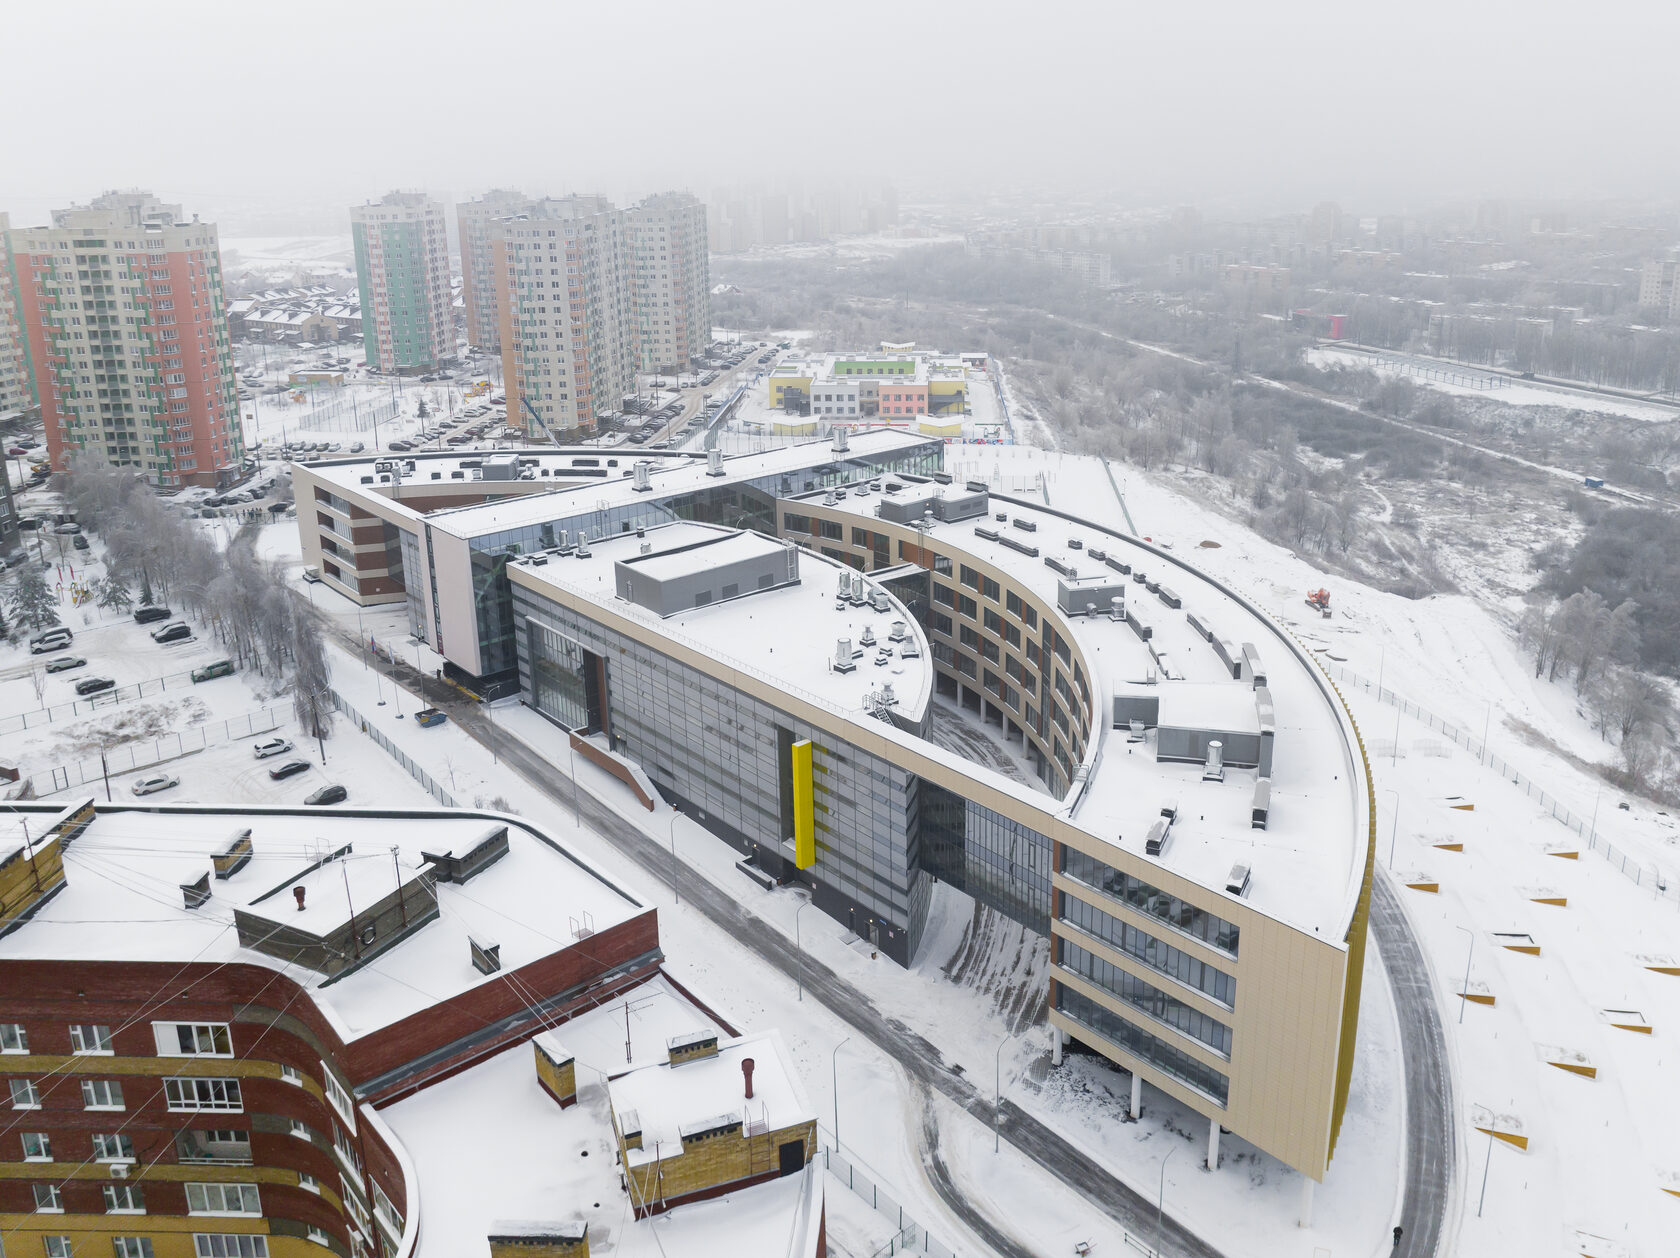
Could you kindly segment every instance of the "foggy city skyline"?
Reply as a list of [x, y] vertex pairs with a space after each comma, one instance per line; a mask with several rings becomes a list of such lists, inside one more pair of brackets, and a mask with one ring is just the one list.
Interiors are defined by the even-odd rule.
[[[895, 183], [908, 200], [1012, 189], [1104, 195], [1122, 209], [1193, 204], [1235, 215], [1301, 210], [1326, 199], [1368, 211], [1418, 211], [1460, 198], [1653, 201], [1680, 194], [1680, 172], [1659, 157], [1675, 109], [1664, 77], [1629, 71], [1640, 48], [1673, 46], [1680, 15], [1671, 5], [1608, 5], [1630, 21], [1574, 22], [1572, 5], [1428, 4], [1376, 15], [1329, 4], [1174, 6], [1071, 4], [1028, 10], [1007, 4], [778, 6], [753, 1], [703, 13], [684, 3], [601, 6], [296, 5], [255, 20], [218, 5], [187, 4], [141, 31], [101, 0], [75, 35], [79, 91], [62, 91], [63, 64], [48, 55], [13, 62], [15, 99], [48, 102], [55, 143], [15, 144], [0, 175], [0, 202], [18, 223], [45, 223], [48, 210], [116, 188], [142, 187], [231, 225], [293, 206], [312, 215], [402, 187], [462, 201], [498, 185], [547, 192], [599, 191], [619, 199], [666, 187], [706, 194], [720, 184], [871, 178]], [[163, 73], [201, 108], [177, 125], [150, 124], [138, 143], [63, 143], [120, 125], [122, 95], [140, 67]]]

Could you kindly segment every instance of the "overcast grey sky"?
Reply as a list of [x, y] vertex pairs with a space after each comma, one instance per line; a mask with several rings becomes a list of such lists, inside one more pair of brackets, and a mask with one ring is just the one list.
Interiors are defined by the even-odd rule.
[[404, 185], [465, 197], [497, 184], [555, 193], [593, 188], [617, 195], [671, 185], [701, 192], [741, 178], [862, 172], [916, 191], [949, 178], [973, 186], [1108, 187], [1135, 204], [1213, 201], [1266, 208], [1332, 199], [1363, 209], [1416, 207], [1457, 195], [1672, 198], [1680, 194], [1674, 135], [1680, 112], [1668, 64], [1680, 42], [1680, 6], [1668, 0], [1585, 3], [1414, 0], [1402, 4], [1269, 0], [858, 2], [623, 0], [511, 4], [502, 0], [179, 1], [152, 7], [84, 0], [9, 23], [8, 93], [13, 119], [0, 171], [0, 205], [19, 223], [43, 221], [48, 208], [116, 186], [144, 185], [191, 208], [346, 204]]

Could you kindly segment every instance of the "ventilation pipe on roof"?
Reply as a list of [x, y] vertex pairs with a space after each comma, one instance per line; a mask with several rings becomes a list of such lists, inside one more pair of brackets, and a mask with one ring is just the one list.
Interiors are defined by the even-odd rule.
[[876, 644], [876, 640], [871, 627], [866, 625], [861, 634], [859, 640], [860, 645], [866, 648]]
[[306, 889], [303, 885], [293, 886], [293, 892], [296, 902], [297, 911], [305, 911]]
[[854, 573], [851, 600], [855, 603], [860, 604], [866, 601], [866, 582], [862, 573]]
[[753, 1086], [753, 1075], [755, 1067], [755, 1062], [751, 1057], [742, 1059], [741, 1067], [744, 1078], [745, 1099], [752, 1099], [754, 1095]]
[[854, 670], [855, 666], [852, 653], [852, 644], [850, 638], [838, 638], [833, 663], [834, 671], [849, 672]]
[[1115, 596], [1110, 599], [1110, 620], [1117, 622], [1124, 621], [1126, 617], [1124, 596]]
[[1206, 756], [1203, 777], [1203, 781], [1223, 781], [1223, 745], [1221, 740], [1213, 739], [1207, 745]]
[[889, 640], [896, 642], [903, 641], [907, 635], [907, 626], [905, 621], [901, 620], [894, 620], [889, 631]]
[[844, 453], [849, 451], [849, 446], [846, 428], [837, 426], [833, 431], [832, 452], [837, 453]]
[[896, 697], [894, 694], [892, 683], [888, 682], [883, 684], [882, 699], [884, 705], [889, 706], [896, 704]]
[[707, 476], [720, 477], [725, 474], [723, 466], [723, 454], [720, 449], [714, 448], [707, 452]]
[[651, 483], [650, 476], [652, 464], [647, 460], [637, 460], [633, 466], [634, 488], [636, 492], [647, 492], [651, 490]]
[[884, 613], [888, 611], [890, 607], [889, 599], [885, 592], [877, 588], [872, 592], [871, 599], [872, 605], [877, 612]]

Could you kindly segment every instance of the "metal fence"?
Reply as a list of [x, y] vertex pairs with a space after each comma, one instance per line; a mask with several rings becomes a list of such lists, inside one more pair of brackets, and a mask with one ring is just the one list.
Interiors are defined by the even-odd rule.
[[328, 693], [336, 710], [343, 714], [364, 734], [373, 740], [397, 761], [400, 766], [443, 806], [452, 809], [459, 806], [453, 796], [384, 734], [375, 723], [364, 716], [335, 690], [329, 689]]
[[957, 1258], [957, 1250], [933, 1238], [883, 1187], [883, 1178], [862, 1165], [855, 1156], [841, 1152], [832, 1134], [819, 1123], [818, 1128], [820, 1155], [828, 1173], [865, 1201], [892, 1224], [895, 1230], [891, 1239], [872, 1253], [871, 1258], [878, 1258], [898, 1254], [924, 1254], [947, 1258]]
[[42, 770], [31, 769], [28, 774], [35, 779], [37, 795], [45, 796], [108, 779], [110, 774], [128, 772], [153, 766], [223, 743], [272, 731], [279, 727], [283, 709], [272, 707], [218, 723], [195, 726], [150, 742], [123, 744], [106, 750], [103, 756]]
[[116, 687], [89, 698], [65, 704], [48, 706], [34, 711], [0, 717], [0, 734], [17, 732], [82, 715], [89, 715], [122, 702], [166, 692], [171, 683], [181, 690], [193, 685], [189, 671], [151, 679], [132, 685]]
[[1493, 753], [1483, 741], [1385, 687], [1380, 689], [1370, 680], [1327, 660], [1320, 661], [1325, 670], [1335, 680], [1398, 709], [1404, 715], [1421, 722], [1477, 756], [1481, 762], [1522, 791], [1554, 819], [1577, 834], [1589, 850], [1600, 854], [1636, 885], [1651, 890], [1658, 899], [1668, 899], [1680, 908], [1680, 886], [1652, 861], [1625, 850], [1596, 834], [1596, 817], [1582, 818], [1503, 758]]

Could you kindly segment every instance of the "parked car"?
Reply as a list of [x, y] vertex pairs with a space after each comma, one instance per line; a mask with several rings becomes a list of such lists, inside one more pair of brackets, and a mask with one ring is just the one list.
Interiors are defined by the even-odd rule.
[[61, 657], [46, 664], [45, 672], [52, 674], [86, 666], [87, 660], [82, 657]]
[[73, 640], [73, 635], [69, 629], [61, 627], [46, 631], [31, 640], [30, 649], [32, 654], [43, 654], [64, 649], [70, 646]]
[[421, 710], [415, 714], [415, 719], [422, 727], [429, 727], [444, 724], [447, 720], [447, 715], [441, 711], [435, 708], [428, 707]]
[[229, 675], [235, 671], [232, 661], [223, 659], [211, 663], [191, 671], [191, 680], [194, 684]]
[[301, 574], [302, 580], [309, 583], [319, 583], [322, 579], [321, 574], [318, 568], [312, 566], [304, 568]]
[[179, 778], [169, 774], [157, 774], [138, 779], [132, 785], [132, 793], [137, 796], [143, 796], [162, 791], [179, 785]]
[[73, 549], [80, 550], [88, 550], [90, 545], [86, 537], [82, 535], [77, 535], [73, 537]]
[[84, 697], [115, 688], [116, 684], [114, 679], [99, 677], [90, 677], [82, 679], [76, 683], [75, 689], [77, 694]]
[[55, 528], [55, 533], [63, 535], [73, 535], [81, 533], [81, 526], [72, 521], [58, 524]]
[[252, 749], [255, 758], [261, 759], [284, 753], [293, 749], [293, 743], [285, 738], [277, 737], [255, 744]]
[[282, 780], [306, 771], [311, 767], [310, 762], [302, 760], [291, 760], [275, 767], [269, 771], [270, 778], [274, 780]]
[[172, 622], [152, 632], [153, 641], [161, 645], [185, 640], [192, 637], [192, 629], [184, 622]]
[[324, 806], [344, 802], [347, 797], [347, 791], [344, 786], [335, 784], [323, 787], [314, 792], [304, 801], [307, 806]]

